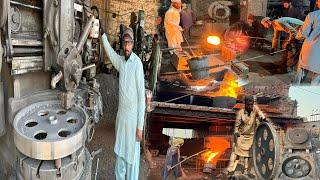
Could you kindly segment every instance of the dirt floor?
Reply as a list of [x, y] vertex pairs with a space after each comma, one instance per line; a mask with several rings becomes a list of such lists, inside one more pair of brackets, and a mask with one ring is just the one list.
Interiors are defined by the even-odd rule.
[[[118, 104], [118, 79], [115, 75], [100, 74], [96, 77], [101, 86], [101, 93], [103, 98], [104, 112], [104, 118], [97, 124], [95, 128], [95, 132], [94, 136], [92, 140], [89, 144], [90, 151], [95, 151], [102, 148], [102, 152], [96, 156], [93, 162], [92, 169], [92, 179], [95, 179], [95, 175], [97, 163], [97, 159], [99, 159], [99, 162], [97, 174], [97, 180], [111, 180], [115, 179], [114, 169], [115, 165], [115, 155], [113, 150], [115, 141], [115, 123], [116, 115]], [[147, 179], [147, 175], [149, 174], [149, 169], [148, 164], [145, 159], [143, 155], [142, 156], [140, 166], [140, 176], [139, 180]]]

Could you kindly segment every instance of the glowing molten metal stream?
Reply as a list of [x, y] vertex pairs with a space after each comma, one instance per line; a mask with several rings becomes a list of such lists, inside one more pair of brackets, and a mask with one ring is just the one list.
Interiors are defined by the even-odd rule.
[[220, 153], [218, 152], [210, 152], [209, 157], [206, 162], [208, 163], [215, 157]]
[[208, 36], [207, 41], [209, 44], [216, 45], [220, 45], [221, 41], [219, 37], [217, 36]]

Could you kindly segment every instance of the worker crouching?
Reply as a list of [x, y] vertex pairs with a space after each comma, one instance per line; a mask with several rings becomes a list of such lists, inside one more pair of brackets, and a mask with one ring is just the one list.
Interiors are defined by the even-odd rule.
[[282, 32], [286, 33], [286, 38], [282, 43], [282, 49], [285, 51], [282, 57], [280, 64], [282, 68], [283, 69], [287, 69], [288, 72], [292, 72], [296, 63], [294, 59], [295, 55], [293, 55], [293, 47], [295, 47], [295, 54], [299, 54], [300, 50], [300, 48], [299, 43], [295, 40], [296, 38], [296, 34], [303, 24], [303, 21], [300, 20], [295, 18], [287, 17], [283, 17], [278, 19], [272, 20], [268, 17], [266, 17], [261, 20], [261, 24], [266, 28], [273, 28], [274, 33], [272, 41], [272, 45], [270, 55], [273, 55], [278, 47], [278, 43], [280, 35], [281, 31]]
[[[170, 146], [167, 151], [166, 158], [163, 166], [161, 172], [161, 179], [164, 180], [172, 179], [176, 179], [180, 177], [184, 176], [183, 169], [182, 171], [181, 165], [182, 164], [178, 165], [180, 161], [180, 147], [183, 145], [184, 141], [184, 139], [171, 137], [169, 142]], [[176, 167], [172, 168], [170, 168], [174, 166]]]

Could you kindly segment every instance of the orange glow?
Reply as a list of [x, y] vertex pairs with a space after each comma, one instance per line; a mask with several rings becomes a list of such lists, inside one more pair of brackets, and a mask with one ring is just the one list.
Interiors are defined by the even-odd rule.
[[207, 152], [203, 154], [202, 155], [202, 159], [207, 163], [213, 163], [215, 166], [221, 155], [223, 155], [224, 151], [226, 151], [229, 147], [230, 149], [230, 142], [224, 137], [207, 137], [209, 138], [205, 138], [205, 147], [211, 150]]
[[210, 36], [207, 38], [207, 42], [210, 44], [215, 45], [219, 45], [221, 42], [220, 38], [217, 36]]
[[241, 31], [234, 30], [230, 30], [225, 34], [225, 38], [224, 39], [225, 43], [232, 47], [242, 54], [246, 52], [247, 52], [248, 48], [249, 50], [250, 44], [250, 39], [246, 34]]
[[238, 83], [237, 80], [236, 76], [229, 72], [227, 73], [226, 73], [223, 81], [221, 85], [220, 86], [219, 90], [216, 92], [214, 92], [213, 96], [225, 96], [230, 97], [237, 98], [239, 92], [241, 88], [240, 88]]

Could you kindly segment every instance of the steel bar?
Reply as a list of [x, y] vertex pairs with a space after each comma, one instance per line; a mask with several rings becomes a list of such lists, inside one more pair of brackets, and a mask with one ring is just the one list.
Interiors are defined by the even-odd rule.
[[83, 46], [86, 41], [88, 36], [89, 36], [90, 31], [92, 27], [92, 24], [95, 19], [96, 18], [92, 15], [89, 19], [79, 39], [79, 41], [76, 47], [79, 52], [82, 50]]
[[16, 54], [32, 54], [34, 56], [36, 54], [42, 54], [43, 52], [43, 48], [32, 48], [18, 47], [14, 47], [13, 50], [14, 54], [13, 52], [14, 57]]
[[163, 51], [168, 51], [178, 49], [187, 49], [194, 48], [192, 49], [200, 48], [200, 46], [182, 46], [184, 47], [176, 48], [165, 48], [160, 50]]
[[[244, 36], [242, 37], [247, 37], [251, 39], [256, 39], [267, 40], [271, 40], [268, 38], [258, 37], [248, 36]], [[280, 40], [281, 42], [284, 41], [288, 41], [286, 40]], [[272, 34], [272, 36], [273, 36], [273, 35]]]
[[[4, 108], [0, 108], [0, 137], [5, 134], [6, 131], [5, 120]], [[4, 107], [4, 91], [3, 84], [4, 83], [0, 82], [0, 107]]]
[[21, 39], [13, 38], [11, 41], [13, 46], [43, 46], [43, 41], [36, 40], [32, 39]]
[[[196, 71], [206, 70], [222, 67], [229, 65], [236, 64], [252, 60], [261, 58], [267, 55], [264, 55], [266, 54], [262, 55], [261, 55], [249, 58], [235, 62], [231, 63], [233, 62], [230, 62], [222, 64], [211, 66], [203, 68], [200, 68], [193, 71]], [[282, 50], [276, 51], [272, 53], [268, 54], [270, 55], [273, 55], [278, 53], [286, 51], [286, 49], [284, 49]], [[189, 70], [178, 70], [181, 72], [185, 72], [187, 73], [191, 71]]]
[[83, 71], [96, 67], [96, 65], [94, 64], [90, 64], [92, 65], [89, 65], [81, 69]]
[[32, 5], [26, 4], [19, 2], [14, 1], [10, 1], [10, 4], [16, 5], [28, 8], [33, 9], [40, 10], [44, 10], [40, 7], [34, 6]]
[[190, 49], [190, 45], [187, 39], [187, 37], [186, 39], [184, 35], [181, 31], [181, 33], [186, 42], [188, 46], [190, 51], [191, 51], [193, 57], [194, 55], [195, 57], [195, 54], [192, 49], [191, 47]]
[[193, 95], [193, 93], [189, 93], [191, 94], [187, 94], [173, 99], [166, 101], [165, 102], [165, 103], [169, 103], [174, 101], [177, 100], [181, 99], [185, 97], [187, 97]]
[[99, 158], [97, 158], [96, 168], [95, 175], [95, 180], [97, 180], [98, 171], [99, 165]]
[[206, 150], [203, 150], [199, 152], [188, 157], [175, 165], [170, 167], [169, 170], [171, 170], [183, 163], [188, 160], [194, 157], [199, 155], [200, 154], [204, 153], [205, 152], [210, 150], [208, 149], [204, 149]]

